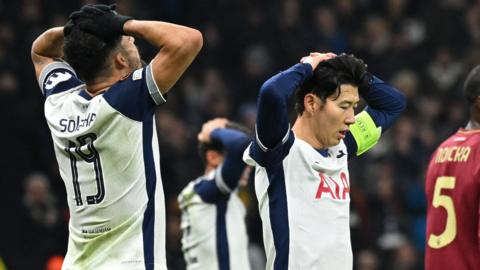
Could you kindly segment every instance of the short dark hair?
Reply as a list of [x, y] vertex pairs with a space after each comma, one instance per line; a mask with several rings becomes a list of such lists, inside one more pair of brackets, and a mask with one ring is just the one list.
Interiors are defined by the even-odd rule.
[[[224, 154], [225, 150], [223, 146], [219, 143], [214, 142], [208, 143], [199, 142], [197, 146], [198, 153], [200, 157], [203, 164], [206, 165], [206, 153], [209, 151], [213, 151], [217, 152], [221, 154]], [[248, 135], [249, 136], [251, 136], [252, 131], [245, 126], [236, 122], [231, 121], [227, 123], [226, 128], [234, 129], [242, 132]]]
[[111, 41], [105, 41], [96, 36], [82, 30], [77, 27], [74, 27], [68, 36], [64, 39], [64, 49], [63, 47], [65, 61], [76, 71], [80, 78], [87, 83], [93, 82], [98, 76], [104, 72], [108, 72], [111, 68], [110, 64], [107, 60], [111, 53], [119, 47], [121, 42], [121, 36]]
[[296, 100], [295, 103], [295, 109], [298, 115], [300, 115], [305, 111], [304, 102], [304, 98], [308, 93], [312, 93], [319, 97], [321, 100], [326, 101], [327, 97], [331, 96], [336, 92], [338, 92], [336, 99], [340, 94], [340, 85], [345, 84], [350, 84], [359, 88], [364, 87], [367, 73], [366, 66], [362, 60], [351, 55], [342, 54], [331, 59], [321, 62], [313, 72], [312, 78], [304, 83], [295, 93]]
[[471, 70], [466, 79], [464, 85], [464, 94], [466, 98], [470, 103], [474, 103], [476, 99], [480, 96], [480, 65], [478, 65]]

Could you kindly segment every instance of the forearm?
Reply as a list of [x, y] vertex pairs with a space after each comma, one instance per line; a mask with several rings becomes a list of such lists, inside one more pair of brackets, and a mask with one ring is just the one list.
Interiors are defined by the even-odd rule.
[[226, 128], [217, 128], [211, 132], [210, 137], [213, 142], [219, 143], [224, 147], [227, 152], [237, 151], [243, 151], [246, 147], [246, 145], [250, 142], [250, 138], [244, 133], [240, 131], [234, 129]]
[[35, 71], [36, 77], [38, 79], [42, 71], [46, 66], [54, 61], [54, 59], [63, 57], [63, 41], [64, 43], [63, 27], [56, 27], [48, 30], [43, 33], [33, 42], [31, 50], [31, 56]]
[[37, 56], [50, 58], [54, 59], [55, 58], [59, 58], [63, 57], [63, 44], [64, 38], [63, 31], [63, 27], [56, 27], [48, 30], [43, 33], [33, 42], [31, 51], [32, 57]]
[[258, 138], [263, 145], [268, 148], [273, 148], [282, 140], [288, 131], [289, 124], [288, 111], [288, 101], [291, 96], [299, 86], [312, 76], [312, 67], [308, 64], [298, 64], [285, 71], [276, 75], [264, 83], [260, 91], [258, 101], [257, 128]]
[[128, 34], [144, 39], [152, 45], [160, 50], [151, 62], [151, 66], [155, 81], [163, 95], [169, 91], [192, 62], [200, 50], [203, 44], [203, 39], [201, 33], [197, 30], [190, 28], [165, 22], [153, 21], [128, 20], [124, 25], [124, 31]]
[[171, 49], [176, 49], [181, 48], [185, 50], [194, 49], [198, 52], [202, 45], [201, 34], [198, 30], [191, 28], [175, 24], [165, 22], [140, 20], [129, 20], [123, 25], [124, 32], [130, 35], [141, 38], [145, 40], [157, 48], [166, 50]]
[[246, 148], [251, 141], [249, 137], [245, 134], [236, 130], [225, 128], [220, 128], [213, 131], [210, 136], [211, 136], [212, 141], [220, 142], [226, 150], [226, 155], [220, 172], [224, 182], [228, 187], [231, 190], [235, 189], [243, 171], [246, 165], [242, 160], [243, 153]]
[[383, 131], [390, 127], [393, 123], [400, 115], [404, 110], [406, 106], [406, 98], [400, 91], [389, 85], [377, 77], [372, 77], [369, 88], [362, 92], [362, 97], [364, 98], [368, 105], [366, 110], [372, 117], [377, 126], [381, 126]]

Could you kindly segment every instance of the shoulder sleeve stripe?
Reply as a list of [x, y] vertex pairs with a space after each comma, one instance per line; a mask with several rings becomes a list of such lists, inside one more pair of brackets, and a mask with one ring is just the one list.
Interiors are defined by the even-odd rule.
[[221, 173], [223, 166], [223, 164], [222, 164], [216, 169], [215, 174], [215, 181], [216, 185], [221, 192], [225, 194], [228, 194], [232, 192], [232, 191], [225, 182], [223, 178]]
[[149, 93], [154, 101], [157, 106], [166, 102], [166, 100], [163, 96], [154, 79], [151, 64], [148, 64], [146, 68], [146, 82], [148, 89]]
[[38, 83], [43, 95], [45, 95], [43, 87], [45, 80], [52, 71], [56, 69], [65, 69], [71, 72], [76, 77], [78, 76], [77, 75], [71, 66], [67, 63], [63, 61], [54, 61], [46, 66], [42, 71], [39, 77]]
[[357, 145], [357, 156], [362, 154], [370, 149], [377, 143], [380, 138], [382, 127], [377, 127], [374, 121], [367, 111], [363, 111], [357, 115], [356, 114], [356, 119], [355, 123], [350, 126], [350, 131], [353, 136], [355, 141]]
[[[256, 126], [255, 129], [255, 133], [256, 141], [258, 145], [261, 149], [262, 151], [267, 152], [269, 149], [264, 145], [262, 143], [259, 138]], [[281, 144], [285, 144], [287, 141], [289, 137], [290, 131], [290, 123], [286, 133], [282, 139]]]

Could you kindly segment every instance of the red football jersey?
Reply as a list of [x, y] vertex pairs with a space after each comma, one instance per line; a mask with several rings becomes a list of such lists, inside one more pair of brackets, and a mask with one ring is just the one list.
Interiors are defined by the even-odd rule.
[[426, 270], [451, 269], [480, 269], [480, 228], [479, 224], [480, 216], [480, 130], [468, 131], [461, 129], [441, 144], [433, 154], [427, 171], [425, 189], [428, 201], [427, 216], [426, 249], [425, 264]]

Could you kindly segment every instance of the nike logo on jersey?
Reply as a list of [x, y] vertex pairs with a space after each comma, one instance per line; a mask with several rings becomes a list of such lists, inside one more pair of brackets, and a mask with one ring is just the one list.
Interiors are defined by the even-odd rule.
[[338, 156], [337, 154], [336, 158], [340, 158], [346, 155], [343, 151], [344, 150], [340, 150]]
[[54, 72], [45, 80], [45, 84], [44, 87], [46, 90], [50, 90], [54, 88], [58, 83], [69, 80], [72, 76], [69, 72]]

